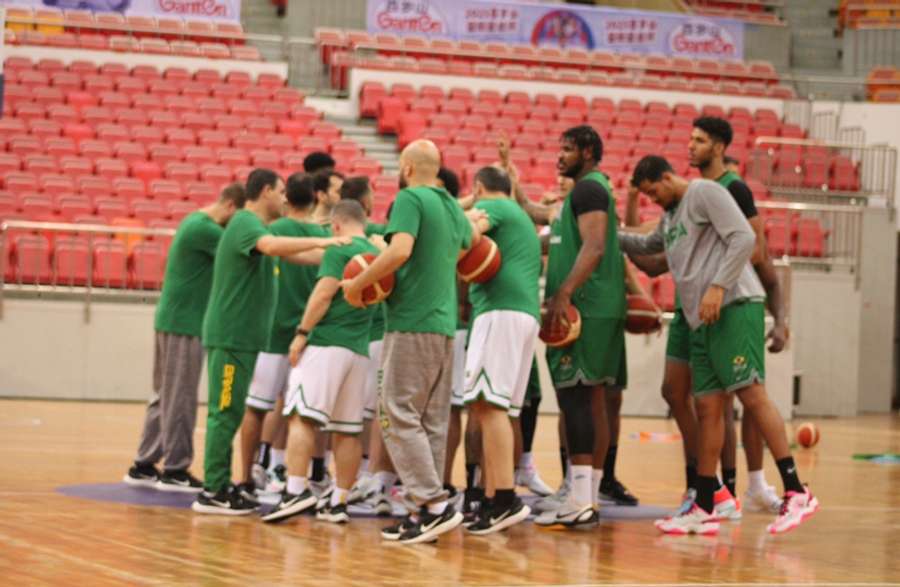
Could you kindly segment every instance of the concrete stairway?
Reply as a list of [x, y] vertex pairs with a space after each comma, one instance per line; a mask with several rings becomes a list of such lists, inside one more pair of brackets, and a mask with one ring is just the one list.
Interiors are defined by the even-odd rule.
[[331, 114], [326, 114], [325, 119], [341, 128], [343, 136], [358, 143], [364, 149], [366, 157], [379, 161], [382, 165], [384, 174], [397, 174], [399, 169], [399, 162], [396, 139], [391, 136], [382, 136], [377, 133], [374, 121], [364, 120], [358, 120], [354, 117]]
[[791, 64], [793, 68], [807, 71], [811, 70], [820, 73], [838, 73], [841, 68], [841, 41], [834, 36], [836, 25], [836, 17], [830, 14], [830, 10], [836, 8], [836, 2], [817, 0], [790, 0], [784, 3], [783, 14], [791, 27]]

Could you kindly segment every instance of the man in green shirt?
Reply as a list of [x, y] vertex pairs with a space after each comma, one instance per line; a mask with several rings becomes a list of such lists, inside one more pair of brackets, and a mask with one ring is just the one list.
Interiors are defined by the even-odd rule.
[[605, 410], [605, 386], [614, 385], [623, 378], [620, 372], [625, 356], [624, 325], [626, 312], [624, 262], [618, 246], [616, 209], [611, 187], [606, 176], [596, 170], [602, 155], [602, 141], [596, 131], [587, 125], [569, 129], [562, 135], [558, 167], [561, 174], [575, 180], [575, 186], [563, 201], [562, 208], [551, 224], [545, 296], [550, 329], [560, 328], [567, 308], [571, 303], [579, 310], [582, 322], [581, 337], [565, 348], [547, 348], [547, 358], [560, 407], [565, 417], [567, 447], [571, 459], [572, 485], [567, 499], [553, 517], [543, 518], [548, 525], [576, 526], [596, 523], [598, 518], [594, 503], [599, 492], [603, 464], [609, 444], [609, 428]]
[[486, 475], [485, 496], [478, 518], [467, 529], [471, 534], [480, 535], [498, 532], [527, 518], [531, 510], [515, 495], [514, 468], [514, 436], [510, 418], [518, 419], [528, 383], [539, 326], [540, 307], [538, 282], [541, 271], [541, 245], [531, 220], [518, 204], [510, 198], [511, 183], [508, 175], [498, 167], [484, 167], [474, 177], [475, 209], [485, 213], [477, 222], [479, 230], [496, 242], [502, 261], [498, 273], [487, 283], [472, 283], [468, 294], [473, 306], [471, 334], [466, 355], [464, 397], [471, 416], [479, 421], [482, 440], [482, 465]]
[[[156, 338], [154, 352], [153, 397], [148, 405], [142, 434], [136, 458], [124, 479], [125, 483], [138, 486], [149, 486], [168, 491], [200, 492], [203, 484], [188, 472], [193, 456], [193, 433], [196, 421], [197, 393], [203, 359], [203, 347], [201, 341], [202, 322], [211, 289], [215, 251], [225, 226], [238, 209], [243, 208], [245, 199], [244, 187], [238, 183], [225, 187], [216, 202], [186, 216], [178, 228], [169, 250], [161, 295], [156, 308], [155, 321]], [[160, 474], [154, 464], [164, 461], [164, 471]]]
[[369, 366], [368, 340], [374, 306], [356, 308], [346, 302], [340, 288], [345, 265], [357, 255], [378, 253], [378, 249], [366, 239], [364, 229], [366, 222], [365, 212], [357, 202], [343, 200], [333, 208], [332, 229], [336, 235], [352, 238], [350, 245], [329, 248], [318, 270], [318, 278], [290, 348], [291, 371], [284, 413], [290, 417], [288, 443], [288, 472], [287, 487], [275, 508], [263, 517], [263, 521], [272, 522], [287, 519], [315, 506], [318, 500], [309, 485], [307, 470], [315, 448], [316, 427], [331, 432], [337, 471], [336, 486], [330, 494], [329, 502], [318, 511], [316, 518], [336, 523], [348, 522], [347, 496], [355, 480], [361, 457], [362, 446], [359, 437], [363, 430], [366, 380]]
[[243, 416], [248, 388], [258, 352], [265, 350], [276, 304], [277, 268], [274, 257], [281, 257], [291, 262], [303, 264], [317, 263], [324, 247], [346, 240], [314, 237], [299, 238], [272, 235], [265, 225], [281, 215], [285, 202], [285, 184], [275, 172], [258, 168], [249, 174], [246, 185], [246, 207], [234, 215], [223, 234], [216, 251], [210, 300], [203, 321], [202, 337], [208, 356], [209, 395], [204, 464], [204, 488], [191, 508], [196, 512], [246, 516], [258, 505], [231, 485], [232, 441]]
[[[277, 302], [266, 348], [258, 355], [246, 404], [247, 408], [241, 427], [241, 437], [243, 482], [241, 487], [250, 494], [255, 489], [263, 490], [267, 488], [269, 476], [266, 470], [270, 459], [273, 467], [284, 466], [284, 445], [273, 450], [265, 442], [260, 452], [260, 440], [265, 431], [264, 420], [271, 419], [269, 429], [272, 434], [278, 429], [277, 420], [284, 419], [279, 411], [273, 411], [284, 395], [289, 374], [288, 348], [316, 281], [317, 267], [282, 263], [279, 268]], [[268, 227], [271, 233], [277, 236], [302, 237], [330, 237], [332, 231], [326, 226], [316, 221], [315, 216], [319, 211], [316, 202], [313, 176], [297, 172], [289, 177], [286, 184], [287, 215], [272, 222]]]
[[426, 140], [418, 140], [409, 144], [401, 154], [400, 175], [406, 186], [398, 193], [391, 212], [386, 238], [390, 244], [370, 266], [354, 279], [344, 283], [344, 295], [350, 304], [361, 307], [364, 288], [389, 274], [396, 273], [396, 285], [387, 301], [386, 330], [383, 351], [379, 414], [386, 447], [411, 500], [420, 508], [417, 514], [381, 531], [384, 538], [410, 544], [430, 541], [459, 525], [464, 517], [449, 503], [442, 483], [450, 406], [450, 394], [453, 339], [457, 320], [456, 264], [463, 251], [469, 249], [472, 238], [472, 228], [455, 199], [443, 189], [435, 187], [441, 155], [434, 144]]

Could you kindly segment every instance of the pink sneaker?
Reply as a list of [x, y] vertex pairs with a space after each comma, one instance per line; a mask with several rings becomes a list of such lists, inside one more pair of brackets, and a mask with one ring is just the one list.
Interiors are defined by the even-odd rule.
[[706, 512], [694, 503], [692, 508], [686, 513], [669, 518], [657, 520], [654, 524], [660, 531], [666, 534], [685, 535], [691, 534], [704, 535], [716, 535], [719, 530], [719, 523], [715, 515]]
[[805, 491], [801, 493], [799, 492], [789, 491], [785, 494], [780, 512], [775, 521], [767, 527], [768, 532], [772, 534], [778, 534], [791, 531], [816, 512], [819, 508], [819, 501], [813, 496], [808, 487], [805, 487]]
[[727, 487], [723, 485], [714, 495], [714, 509], [713, 513], [718, 521], [737, 521], [742, 519], [742, 510], [740, 501], [731, 494]]

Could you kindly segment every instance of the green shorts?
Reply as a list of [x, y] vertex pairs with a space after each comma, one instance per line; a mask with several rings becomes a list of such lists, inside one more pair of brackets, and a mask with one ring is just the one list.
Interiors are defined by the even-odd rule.
[[691, 352], [691, 331], [687, 322], [681, 309], [680, 308], [675, 311], [674, 316], [668, 327], [666, 350], [666, 361], [686, 362], [690, 362]]
[[765, 340], [764, 320], [765, 316], [763, 302], [747, 301], [733, 303], [722, 308], [719, 320], [711, 325], [703, 324], [691, 333], [691, 351], [690, 361], [693, 385], [693, 395], [698, 396], [720, 392], [731, 392], [756, 383], [763, 383], [765, 376], [764, 350]]
[[627, 369], [625, 365], [625, 347], [624, 320], [601, 318], [582, 318], [582, 328], [580, 337], [571, 345], [560, 348], [547, 347], [546, 356], [554, 387], [560, 389], [581, 385], [589, 386], [627, 384]]

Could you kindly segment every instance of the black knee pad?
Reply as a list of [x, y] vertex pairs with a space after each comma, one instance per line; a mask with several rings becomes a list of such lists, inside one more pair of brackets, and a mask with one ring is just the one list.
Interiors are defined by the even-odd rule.
[[594, 427], [592, 411], [592, 400], [593, 390], [590, 386], [578, 386], [557, 390], [558, 403], [565, 417], [566, 437], [569, 455], [593, 454], [594, 445]]

